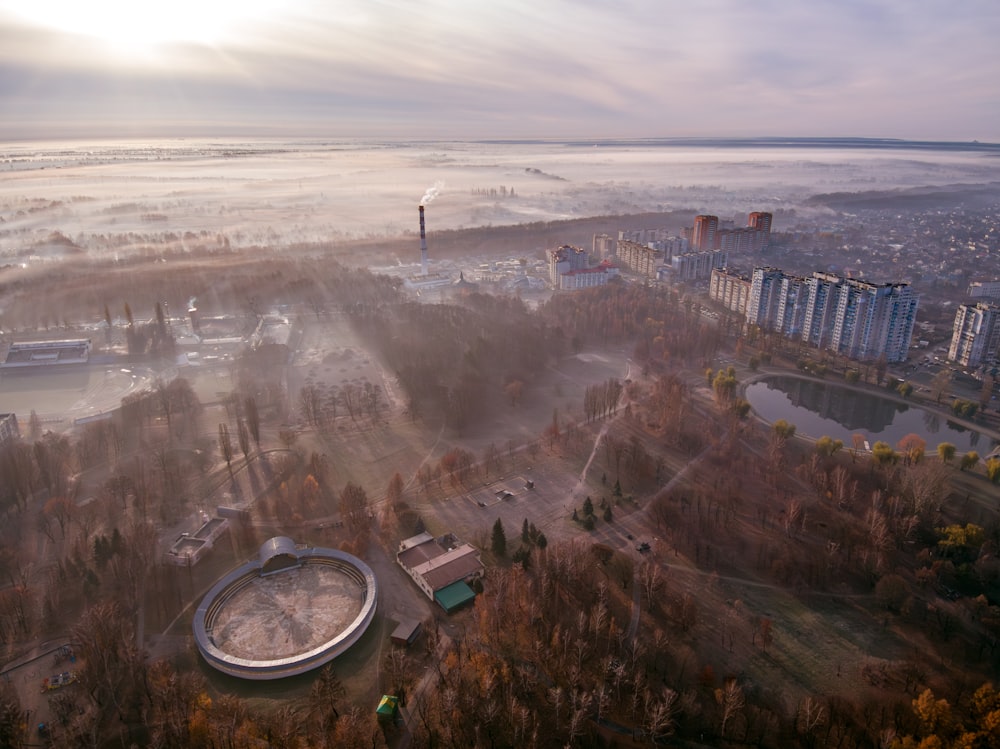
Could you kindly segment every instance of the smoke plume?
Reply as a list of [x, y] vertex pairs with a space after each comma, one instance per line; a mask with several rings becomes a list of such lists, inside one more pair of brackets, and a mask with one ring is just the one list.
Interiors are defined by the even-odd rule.
[[439, 181], [427, 189], [420, 201], [419, 205], [423, 206], [431, 202], [437, 197], [444, 186], [443, 182]]

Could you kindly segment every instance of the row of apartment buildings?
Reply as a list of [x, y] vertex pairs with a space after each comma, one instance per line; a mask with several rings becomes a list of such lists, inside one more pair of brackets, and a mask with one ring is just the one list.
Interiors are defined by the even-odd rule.
[[732, 310], [745, 315], [748, 324], [795, 338], [818, 348], [832, 350], [854, 359], [873, 360], [884, 356], [889, 363], [906, 360], [911, 341], [919, 298], [907, 283], [879, 284], [818, 272], [807, 278], [787, 274], [779, 269], [759, 267], [748, 277], [724, 269], [713, 271], [709, 290], [710, 297]]
[[772, 214], [765, 212], [749, 213], [748, 227], [721, 226], [717, 216], [700, 215], [695, 218], [694, 226], [684, 229], [684, 236], [674, 236], [664, 229], [621, 230], [616, 238], [606, 234], [593, 235], [592, 254], [601, 260], [598, 265], [590, 267], [588, 254], [581, 248], [565, 245], [548, 252], [549, 280], [553, 287], [560, 290], [571, 290], [604, 285], [622, 269], [639, 276], [663, 281], [688, 283], [707, 280], [713, 269], [726, 268], [731, 254], [747, 254], [761, 251], [769, 246]]

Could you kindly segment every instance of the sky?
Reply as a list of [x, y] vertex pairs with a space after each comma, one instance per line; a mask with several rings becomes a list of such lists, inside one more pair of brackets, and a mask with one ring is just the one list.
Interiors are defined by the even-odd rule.
[[1000, 1], [985, 0], [383, 0], [0, 0], [0, 140], [84, 137], [239, 136], [449, 139], [836, 136], [1000, 142]]

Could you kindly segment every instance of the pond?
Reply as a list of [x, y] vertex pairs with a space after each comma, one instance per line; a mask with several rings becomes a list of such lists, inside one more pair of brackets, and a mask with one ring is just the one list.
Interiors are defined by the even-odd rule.
[[744, 396], [758, 416], [770, 422], [782, 419], [796, 426], [797, 434], [815, 438], [826, 436], [843, 441], [846, 447], [851, 447], [853, 434], [863, 434], [869, 445], [881, 440], [895, 447], [905, 435], [914, 433], [926, 441], [928, 450], [935, 450], [938, 444], [945, 442], [954, 444], [959, 455], [974, 449], [982, 456], [991, 452], [998, 443], [992, 437], [962, 426], [937, 413], [875, 394], [829, 383], [788, 376], [774, 376], [748, 385]]

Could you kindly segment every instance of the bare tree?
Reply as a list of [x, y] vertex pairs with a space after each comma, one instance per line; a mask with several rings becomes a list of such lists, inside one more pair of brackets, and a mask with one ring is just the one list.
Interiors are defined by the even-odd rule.
[[677, 693], [669, 688], [664, 688], [660, 695], [655, 699], [647, 692], [644, 726], [653, 745], [658, 745], [674, 733], [676, 727]]
[[639, 580], [646, 597], [648, 610], [652, 611], [659, 593], [663, 586], [663, 577], [659, 565], [648, 560], [644, 560], [639, 567]]
[[307, 701], [307, 714], [310, 720], [314, 722], [320, 731], [320, 735], [329, 735], [340, 716], [337, 705], [345, 696], [346, 690], [336, 674], [332, 664], [327, 664], [320, 671], [310, 689]]
[[78, 670], [79, 680], [94, 703], [102, 712], [113, 712], [122, 723], [138, 722], [142, 713], [145, 688], [145, 661], [136, 643], [133, 625], [135, 618], [115, 603], [103, 602], [87, 610], [73, 630], [73, 637], [82, 665]]
[[248, 429], [253, 440], [258, 449], [260, 448], [260, 419], [259, 412], [256, 400], [253, 396], [247, 396], [244, 401], [244, 412]]
[[799, 733], [803, 736], [810, 747], [815, 744], [816, 738], [815, 733], [819, 727], [826, 723], [827, 713], [824, 706], [810, 696], [801, 702], [799, 706], [796, 721], [796, 726]]
[[220, 451], [227, 465], [231, 476], [233, 472], [232, 469], [233, 447], [230, 436], [228, 425], [224, 423], [219, 423], [219, 441]]
[[362, 486], [348, 482], [340, 494], [340, 514], [346, 521], [351, 531], [357, 534], [369, 528], [368, 509], [368, 495]]
[[745, 699], [743, 691], [735, 679], [728, 679], [721, 689], [716, 690], [716, 699], [721, 709], [721, 716], [720, 735], [725, 739], [727, 725], [742, 711], [745, 705]]

